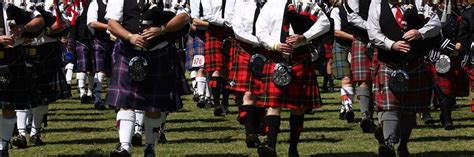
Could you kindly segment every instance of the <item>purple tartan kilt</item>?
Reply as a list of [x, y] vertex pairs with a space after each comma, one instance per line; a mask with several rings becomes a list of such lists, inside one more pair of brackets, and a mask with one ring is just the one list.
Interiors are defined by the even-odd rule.
[[114, 42], [113, 50], [111, 56], [111, 72], [113, 69], [114, 64], [115, 66], [115, 61], [116, 57], [115, 57], [118, 52], [119, 54], [119, 52], [121, 49], [122, 41], [120, 39], [116, 39], [115, 44]]
[[409, 76], [408, 87], [407, 92], [403, 93], [393, 93], [390, 89], [388, 85], [390, 75], [394, 69], [388, 66], [380, 60], [377, 61], [377, 64], [374, 64], [375, 69], [374, 84], [373, 91], [378, 111], [386, 111], [399, 110], [406, 111], [419, 112], [429, 110], [429, 107], [432, 94], [432, 90], [434, 89], [434, 84], [433, 79], [428, 68], [424, 62], [422, 58], [418, 60], [413, 62], [407, 66], [407, 72]]
[[[170, 46], [153, 52], [142, 52], [130, 49], [121, 44], [121, 51], [115, 54], [115, 61], [111, 78], [109, 83], [108, 92], [106, 98], [106, 104], [117, 107], [124, 108], [138, 109], [150, 112], [161, 111], [176, 111], [180, 106], [182, 104], [179, 92], [179, 87], [176, 86], [176, 82], [177, 76], [173, 66], [179, 64], [173, 56], [168, 53]], [[138, 82], [131, 80], [128, 71], [129, 67], [128, 66], [130, 60], [138, 54], [142, 55], [147, 60], [148, 64], [147, 70], [148, 72], [148, 76], [144, 81]]]
[[97, 73], [98, 72], [103, 72], [108, 75], [110, 75], [111, 67], [112, 57], [111, 57], [114, 45], [114, 42], [109, 40], [110, 39], [103, 39], [95, 38], [93, 41], [93, 46], [92, 46], [94, 53], [93, 60], [93, 71]]
[[92, 66], [92, 58], [91, 53], [92, 49], [90, 43], [85, 43], [80, 41], [76, 41], [75, 44], [75, 54], [76, 64], [74, 67], [76, 72], [91, 72], [93, 67]]
[[200, 36], [195, 33], [193, 34], [188, 35], [186, 57], [185, 66], [187, 70], [191, 70], [193, 69], [192, 64], [193, 59], [195, 55], [204, 55], [204, 35]]
[[0, 57], [0, 66], [9, 65], [10, 72], [12, 77], [11, 82], [8, 86], [4, 87], [0, 87], [0, 105], [1, 109], [8, 109], [12, 110], [17, 109], [31, 109], [31, 100], [32, 100], [31, 96], [32, 90], [31, 90], [26, 67], [25, 61], [25, 57], [23, 48], [18, 47], [10, 49], [0, 51], [2, 57]]

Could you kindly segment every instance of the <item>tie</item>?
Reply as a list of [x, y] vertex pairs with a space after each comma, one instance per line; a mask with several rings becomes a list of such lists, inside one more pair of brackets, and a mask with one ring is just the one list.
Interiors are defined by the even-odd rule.
[[396, 21], [400, 28], [403, 28], [402, 22], [403, 18], [403, 15], [399, 5], [397, 5], [396, 8], [397, 9], [396, 12], [395, 17]]
[[225, 10], [226, 0], [222, 0], [221, 11], [221, 17], [224, 18], [225, 16], [224, 17], [225, 13]]
[[261, 0], [258, 0], [256, 3], [256, 8], [254, 16], [253, 26], [252, 35], [256, 35], [256, 27], [255, 25], [258, 18], [259, 13], [260, 15], [260, 10], [262, 6], [262, 4], [260, 3], [263, 3], [259, 1]]

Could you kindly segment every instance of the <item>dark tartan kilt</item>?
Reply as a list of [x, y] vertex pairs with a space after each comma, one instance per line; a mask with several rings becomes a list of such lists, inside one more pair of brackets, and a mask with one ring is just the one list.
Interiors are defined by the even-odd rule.
[[200, 36], [195, 33], [191, 33], [188, 37], [187, 44], [186, 59], [185, 66], [187, 70], [191, 70], [193, 69], [192, 64], [193, 59], [195, 55], [203, 55], [205, 54], [204, 45], [204, 41], [205, 35], [201, 36]]
[[76, 64], [74, 67], [75, 71], [78, 72], [91, 72], [93, 67], [92, 64], [92, 56], [91, 52], [92, 50], [91, 43], [86, 42], [82, 41], [77, 41], [76, 39], [75, 46], [76, 44], [75, 50], [75, 54]]
[[35, 47], [25, 47], [26, 53], [31, 52], [31, 48], [35, 48], [38, 53], [39, 59], [39, 63], [37, 68], [36, 68], [38, 76], [36, 86], [37, 91], [39, 92], [40, 100], [39, 105], [46, 105], [50, 103], [54, 102], [60, 99], [66, 99], [71, 97], [71, 87], [67, 83], [64, 73], [62, 69], [64, 65], [63, 64], [61, 58], [60, 52], [61, 48], [61, 43], [58, 41], [54, 42], [48, 43]]
[[468, 75], [469, 81], [471, 92], [474, 92], [474, 65], [468, 63], [464, 68], [466, 70]]
[[345, 77], [351, 77], [351, 65], [348, 61], [348, 55], [351, 49], [350, 46], [344, 46], [341, 44], [337, 42], [334, 42], [332, 60], [332, 70], [333, 74], [332, 74], [335, 79], [342, 79]]
[[204, 71], [209, 72], [218, 71], [222, 71], [226, 70], [226, 65], [227, 67], [229, 56], [229, 54], [224, 54], [222, 50], [222, 46], [223, 40], [230, 36], [232, 31], [223, 27], [222, 27], [211, 25], [210, 24], [206, 33], [206, 38], [204, 43], [205, 47], [205, 60]]
[[251, 44], [247, 44], [233, 39], [231, 41], [231, 52], [233, 56], [230, 61], [232, 66], [229, 71], [228, 80], [232, 82], [235, 82], [235, 86], [229, 86], [229, 89], [235, 92], [246, 92], [248, 91], [254, 94], [259, 94], [261, 82], [255, 79], [250, 68], [250, 61], [251, 55], [261, 50], [257, 48], [252, 48]]
[[185, 72], [185, 68], [181, 61], [181, 59], [179, 55], [178, 50], [174, 45], [173, 45], [169, 47], [170, 57], [174, 58], [175, 62], [173, 69], [176, 69], [174, 70], [175, 76], [175, 83], [178, 90], [179, 96], [191, 94], [192, 92], [188, 83], [186, 79]]
[[92, 44], [93, 52], [93, 58], [92, 62], [93, 68], [93, 72], [97, 73], [98, 72], [103, 72], [107, 75], [109, 76], [111, 72], [112, 57], [111, 57], [113, 50], [114, 46], [114, 42], [108, 39], [103, 39], [95, 38], [93, 41], [93, 46]]
[[332, 43], [329, 41], [325, 42], [324, 41], [323, 47], [324, 45], [325, 55], [325, 59], [328, 60], [332, 58], [333, 43]]
[[0, 65], [9, 65], [9, 69], [12, 77], [11, 82], [8, 86], [0, 87], [0, 106], [2, 110], [5, 109], [11, 110], [20, 109], [18, 110], [24, 109], [28, 109], [32, 108], [31, 104], [32, 98], [31, 100], [31, 95], [32, 89], [30, 88], [31, 82], [28, 76], [25, 61], [25, 56], [23, 48], [19, 47], [14, 47], [16, 48], [2, 50], [3, 54], [0, 54]]
[[455, 66], [457, 65], [452, 62], [459, 63], [454, 59], [452, 59], [451, 69], [447, 73], [443, 74], [438, 73], [435, 68], [434, 64], [430, 63], [427, 65], [429, 68], [434, 79], [435, 84], [440, 90], [443, 94], [448, 96], [455, 97], [462, 97], [469, 96], [469, 81], [467, 73], [464, 69], [459, 66]]
[[[303, 63], [292, 66], [291, 71], [291, 75], [292, 79], [289, 85], [285, 87], [279, 87], [274, 84], [272, 79], [274, 67], [275, 67], [276, 63], [269, 61], [264, 66], [262, 74], [262, 78], [256, 78], [262, 81], [259, 94], [257, 97], [256, 105], [262, 107], [268, 108], [269, 107], [277, 107], [293, 109], [303, 109], [320, 108], [320, 98], [315, 69], [314, 65], [311, 64], [309, 58]], [[270, 57], [274, 61], [281, 60], [281, 55], [276, 55], [280, 57]], [[267, 54], [276, 54], [280, 52], [270, 52]], [[266, 55], [267, 57], [270, 55]]]
[[370, 51], [367, 47], [367, 43], [365, 43], [359, 38], [355, 38], [355, 39], [352, 43], [352, 51], [351, 56], [352, 54], [351, 66], [352, 76], [351, 80], [355, 82], [368, 81], [372, 80], [371, 79], [371, 64], [372, 60], [370, 56], [369, 55]]
[[429, 107], [432, 94], [432, 91], [434, 87], [433, 79], [428, 68], [425, 64], [419, 64], [424, 62], [422, 58], [416, 61], [410, 62], [406, 69], [409, 76], [408, 88], [407, 92], [403, 93], [393, 93], [388, 86], [390, 73], [391, 74], [394, 69], [388, 66], [384, 62], [377, 59], [373, 59], [376, 60], [374, 66], [375, 70], [374, 74], [373, 91], [378, 111], [389, 111], [398, 110], [415, 112], [419, 112], [429, 110]]
[[[176, 73], [173, 66], [178, 64], [175, 57], [169, 54], [170, 47], [166, 47], [162, 49], [151, 52], [141, 52], [125, 47], [121, 44], [120, 52], [115, 53], [115, 62], [109, 84], [106, 100], [106, 104], [117, 107], [144, 110], [148, 112], [167, 111], [174, 112], [183, 104], [179, 93], [179, 87], [176, 86]], [[146, 59], [148, 64], [147, 68], [148, 76], [144, 81], [138, 82], [131, 80], [128, 71], [129, 60], [138, 55], [140, 55]]]
[[116, 39], [114, 45], [112, 52], [111, 63], [111, 71], [113, 70], [113, 66], [115, 65], [116, 54], [120, 52], [122, 44], [122, 41], [120, 39]]

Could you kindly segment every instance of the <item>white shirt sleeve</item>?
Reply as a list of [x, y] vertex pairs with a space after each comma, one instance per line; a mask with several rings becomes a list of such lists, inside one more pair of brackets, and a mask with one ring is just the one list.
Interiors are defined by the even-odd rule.
[[333, 19], [334, 23], [334, 30], [341, 30], [341, 19], [339, 15], [339, 9], [340, 8], [336, 7], [332, 9], [330, 17]]
[[200, 0], [190, 0], [190, 4], [191, 12], [190, 14], [191, 18], [199, 18], [199, 12]]
[[354, 12], [352, 13], [347, 13], [347, 16], [348, 22], [357, 27], [365, 30], [367, 29], [366, 26], [367, 26], [366, 21], [362, 17], [358, 15], [359, 11], [359, 0], [349, 0], [347, 1], [349, 6]]
[[222, 26], [224, 25], [224, 19], [223, 19], [220, 17], [219, 16], [221, 13], [220, 9], [217, 9], [221, 7], [219, 6], [214, 6], [212, 2], [210, 1], [217, 1], [215, 0], [202, 0], [201, 2], [203, 6], [204, 14], [203, 20], [208, 21], [208, 22], [215, 25]]
[[234, 15], [235, 7], [236, 0], [227, 0], [226, 3], [224, 17], [224, 24], [229, 27], [232, 27], [232, 20]]
[[237, 2], [235, 6], [235, 10], [234, 15], [235, 15], [232, 22], [232, 28], [237, 39], [240, 41], [254, 45], [259, 45], [259, 42], [256, 36], [252, 35], [253, 25], [255, 10], [255, 4], [254, 6], [244, 5], [247, 4], [254, 4], [256, 3], [244, 2]]
[[315, 6], [315, 8], [313, 8], [319, 12], [317, 16], [318, 17], [317, 20], [309, 30], [302, 34], [305, 36], [305, 37], [307, 41], [309, 41], [313, 39], [322, 35], [330, 30], [330, 22], [327, 16], [326, 15], [319, 6]]
[[93, 0], [90, 4], [88, 8], [87, 15], [87, 25], [89, 26], [91, 22], [97, 21], [98, 17], [98, 7], [97, 0]]
[[380, 16], [381, 12], [380, 8], [381, 6], [380, 2], [376, 3], [372, 2], [370, 6], [368, 18], [367, 23], [367, 28], [370, 41], [378, 47], [388, 51], [390, 51], [392, 46], [393, 45], [395, 41], [392, 40], [387, 37], [382, 33], [379, 21], [380, 21]]
[[[256, 25], [256, 35], [260, 42], [266, 49], [271, 50], [272, 50], [274, 45], [279, 44], [281, 43], [279, 38], [274, 38], [272, 37], [272, 33], [280, 33], [279, 31], [271, 32], [273, 31], [272, 27], [277, 24], [271, 20], [274, 6], [271, 5], [279, 3], [275, 1], [268, 1], [261, 10], [261, 12], [257, 20]], [[279, 25], [281, 26], [281, 22]]]
[[111, 20], [109, 19], [115, 20], [121, 22], [123, 19], [123, 10], [124, 0], [109, 0], [107, 5], [105, 19], [107, 20]]
[[[438, 35], [440, 32], [442, 28], [441, 22], [437, 14], [433, 12], [428, 14], [430, 19], [423, 27], [418, 30], [421, 34], [423, 39], [428, 38], [434, 37]], [[425, 10], [425, 12], [429, 11], [431, 10]]]

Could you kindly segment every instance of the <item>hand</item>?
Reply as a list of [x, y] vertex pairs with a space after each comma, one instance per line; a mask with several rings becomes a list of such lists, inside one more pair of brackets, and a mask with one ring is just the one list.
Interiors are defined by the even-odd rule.
[[146, 29], [145, 29], [141, 35], [142, 35], [144, 39], [149, 40], [150, 40], [161, 35], [161, 33], [162, 29], [158, 27], [151, 27]]
[[9, 36], [4, 35], [0, 36], [0, 43], [6, 46], [10, 46], [9, 47], [13, 45], [14, 44], [14, 40], [12, 36], [11, 35]]
[[115, 35], [111, 34], [110, 35], [110, 40], [115, 42], [117, 38]]
[[12, 27], [11, 30], [11, 34], [14, 36], [21, 36], [25, 31], [26, 33], [26, 29], [25, 25], [16, 25]]
[[391, 48], [392, 50], [400, 52], [407, 53], [409, 52], [411, 47], [410, 46], [408, 42], [404, 41], [398, 41], [394, 43]]
[[147, 42], [144, 38], [144, 37], [138, 34], [133, 34], [130, 38], [130, 43], [136, 46], [143, 48], [145, 48], [147, 44]]
[[459, 51], [462, 50], [462, 46], [461, 43], [457, 42], [459, 43], [456, 43], [455, 48], [455, 50]]
[[293, 35], [292, 35], [288, 37], [287, 36], [286, 43], [289, 43], [291, 45], [296, 45], [301, 43], [306, 42], [306, 38], [302, 35], [297, 34]]
[[282, 43], [283, 44], [278, 44], [277, 49], [277, 51], [281, 52], [283, 55], [287, 55], [289, 56], [293, 51], [293, 47], [290, 45]]
[[408, 41], [411, 41], [421, 39], [422, 37], [421, 33], [417, 30], [413, 29], [409, 31], [404, 34], [402, 38]]

